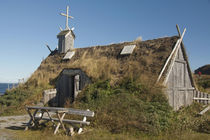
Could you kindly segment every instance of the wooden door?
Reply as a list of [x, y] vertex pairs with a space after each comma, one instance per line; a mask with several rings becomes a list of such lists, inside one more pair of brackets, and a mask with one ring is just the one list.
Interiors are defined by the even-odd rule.
[[80, 80], [80, 76], [79, 75], [75, 75], [74, 78], [74, 98], [73, 96], [74, 100], [75, 100], [79, 92], [80, 88], [80, 82], [79, 84]]

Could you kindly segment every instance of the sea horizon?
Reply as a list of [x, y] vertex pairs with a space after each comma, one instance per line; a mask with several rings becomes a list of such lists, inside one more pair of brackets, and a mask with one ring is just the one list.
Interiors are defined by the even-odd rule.
[[9, 87], [10, 90], [11, 88], [18, 85], [18, 83], [0, 83], [0, 95], [3, 95]]

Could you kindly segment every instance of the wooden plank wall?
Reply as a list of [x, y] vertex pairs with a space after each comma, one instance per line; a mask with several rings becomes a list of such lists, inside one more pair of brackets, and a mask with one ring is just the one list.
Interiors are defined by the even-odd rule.
[[57, 95], [57, 90], [55, 89], [48, 89], [50, 90], [45, 90], [43, 93], [43, 103], [46, 104], [50, 102], [52, 104], [56, 104], [57, 102], [56, 93]]
[[195, 90], [194, 91], [194, 99], [193, 97], [194, 101], [195, 101], [199, 103], [206, 104], [204, 105], [209, 104], [210, 104], [210, 95], [207, 93], [202, 92]]
[[169, 100], [169, 104], [175, 109], [173, 110], [177, 110], [182, 106], [186, 106], [190, 105], [193, 101], [193, 94], [195, 89], [192, 85], [192, 81], [190, 79], [190, 74], [188, 70], [187, 64], [183, 54], [182, 48], [180, 48], [178, 52], [173, 66], [167, 82], [167, 91]]

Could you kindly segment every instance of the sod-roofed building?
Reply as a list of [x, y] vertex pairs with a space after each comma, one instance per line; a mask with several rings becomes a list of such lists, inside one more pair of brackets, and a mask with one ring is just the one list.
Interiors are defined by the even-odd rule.
[[[50, 55], [42, 63], [35, 74], [40, 75], [46, 75], [41, 77], [40, 81], [44, 81], [49, 82], [54, 81], [54, 85], [56, 85], [60, 105], [63, 105], [66, 99], [70, 97], [75, 98], [74, 96], [88, 84], [95, 81], [109, 79], [112, 84], [116, 84], [125, 78], [131, 77], [134, 78], [139, 79], [143, 82], [144, 80], [152, 84], [158, 81], [159, 84], [163, 84], [166, 88], [166, 94], [170, 104], [176, 111], [179, 107], [188, 105], [193, 102], [193, 94], [195, 90], [195, 84], [193, 80], [185, 49], [178, 36], [171, 37], [167, 37], [144, 41], [136, 41], [100, 46], [81, 48], [74, 48], [74, 54], [68, 59], [63, 60], [64, 56], [73, 51], [70, 51], [65, 54], [57, 53]], [[177, 48], [177, 44], [181, 46]]]
[[185, 30], [181, 36], [177, 25], [179, 36], [167, 37], [144, 41], [136, 41], [113, 44], [109, 45], [80, 48], [74, 48], [74, 42], [75, 36], [72, 29], [69, 28], [68, 23], [68, 19], [73, 17], [69, 16], [68, 11], [69, 7], [67, 6], [66, 14], [62, 13], [60, 14], [66, 17], [66, 29], [61, 31], [57, 36], [58, 40], [58, 50], [53, 52], [43, 61], [38, 69], [29, 80], [37, 82], [35, 84], [48, 83], [55, 86], [57, 90], [57, 101], [59, 106], [63, 106], [67, 100], [73, 101], [82, 89], [87, 85], [96, 81], [109, 79], [112, 85], [114, 85], [126, 78], [140, 79], [142, 82], [146, 82], [149, 84], [160, 84], [165, 86], [165, 92], [168, 98], [170, 105], [176, 110], [183, 106], [190, 105], [193, 101], [193, 96], [196, 87], [194, 82], [192, 76], [186, 52], [182, 41]]

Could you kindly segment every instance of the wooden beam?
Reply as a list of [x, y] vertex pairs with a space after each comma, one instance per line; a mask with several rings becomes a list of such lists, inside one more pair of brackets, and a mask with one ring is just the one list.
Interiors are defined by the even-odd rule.
[[36, 114], [38, 111], [38, 109], [35, 110], [33, 114], [33, 116], [31, 113], [29, 108], [26, 108], [27, 113], [29, 114], [30, 118], [29, 123], [28, 121], [26, 128], [25, 126], [25, 131], [29, 129], [28, 128], [30, 127], [31, 124], [32, 126], [35, 125], [35, 118]]
[[[158, 83], [163, 73], [164, 72], [167, 65], [172, 56], [175, 51], [178, 44], [180, 40], [181, 39], [177, 40], [176, 44], [173, 50], [167, 60], [159, 75], [158, 79], [157, 79], [156, 83]], [[181, 38], [181, 34], [180, 31], [178, 24], [176, 24], [176, 27], [180, 38]]]
[[[197, 86], [194, 81], [193, 78], [192, 74], [191, 69], [188, 62], [187, 63], [187, 68], [190, 75], [190, 78], [192, 82], [192, 85], [197, 89], [198, 89]], [[176, 26], [179, 37], [181, 37], [180, 29], [177, 23]], [[184, 44], [182, 40], [181, 44], [183, 47], [184, 49]], [[187, 58], [186, 59], [185, 57], [186, 61], [188, 61]], [[184, 51], [185, 53], [185, 48]]]
[[157, 80], [156, 83], [158, 83], [160, 79], [161, 78], [164, 71], [165, 71], [166, 67], [168, 64], [170, 60], [173, 55], [173, 54], [175, 51], [180, 41], [180, 39], [178, 39], [175, 46], [170, 55], [167, 59], [167, 60], [164, 66], [161, 71]]
[[201, 115], [202, 115], [207, 112], [210, 108], [210, 106], [207, 107], [202, 111], [198, 114]]
[[[90, 122], [84, 121], [73, 120], [63, 119], [62, 122], [73, 124], [77, 124], [90, 125]], [[43, 117], [42, 120], [51, 121], [51, 119], [46, 117]], [[57, 118], [52, 118], [53, 121], [59, 122], [59, 119]], [[39, 117], [35, 117], [35, 119], [39, 119]]]
[[179, 91], [182, 90], [180, 91], [187, 90], [191, 90], [189, 91], [194, 90], [196, 89], [193, 87], [188, 87], [190, 88], [184, 87], [175, 87], [173, 88], [168, 89], [171, 90], [175, 90]]
[[176, 24], [177, 32], [178, 30], [179, 37], [181, 37], [181, 34], [180, 29], [178, 25], [179, 24]]
[[63, 119], [64, 119], [65, 114], [64, 112], [61, 118], [59, 113], [57, 113], [58, 118], [60, 123], [61, 124], [63, 129], [65, 130], [63, 131], [66, 131], [65, 127], [63, 123]]
[[[82, 129], [83, 125], [81, 123], [80, 125], [80, 129], [79, 127], [78, 134], [79, 134], [83, 131], [83, 127]], [[85, 115], [83, 118], [83, 122], [86, 122], [87, 118]], [[89, 110], [90, 109], [86, 110], [89, 111]]]
[[47, 43], [46, 46], [51, 53], [52, 51]]
[[192, 99], [197, 100], [205, 100], [210, 101], [210, 98], [203, 98], [195, 97]]
[[54, 134], [56, 134], [61, 124], [63, 127], [65, 131], [65, 128], [62, 121], [64, 118], [65, 114], [64, 112], [61, 118], [58, 112], [57, 114], [59, 123], [58, 123], [54, 132]]
[[175, 59], [175, 62], [186, 64], [186, 61], [184, 60], [179, 59]]
[[44, 110], [46, 111], [50, 121], [52, 122], [55, 127], [56, 125], [49, 112], [47, 111], [49, 110]]
[[174, 51], [174, 56], [173, 56], [171, 64], [169, 68], [169, 70], [163, 83], [163, 85], [166, 85], [167, 82], [170, 74], [172, 70], [176, 57], [178, 53], [178, 51], [181, 45], [181, 43], [183, 39], [184, 35], [186, 31], [186, 27], [183, 32], [179, 42], [177, 46], [175, 53]]
[[68, 108], [53, 107], [46, 107], [32, 106], [28, 106], [25, 108], [32, 109], [47, 110], [50, 112], [56, 112], [54, 113], [59, 112], [66, 112], [68, 114], [72, 114], [79, 115], [83, 116], [94, 117], [94, 112], [92, 111], [83, 110]]

